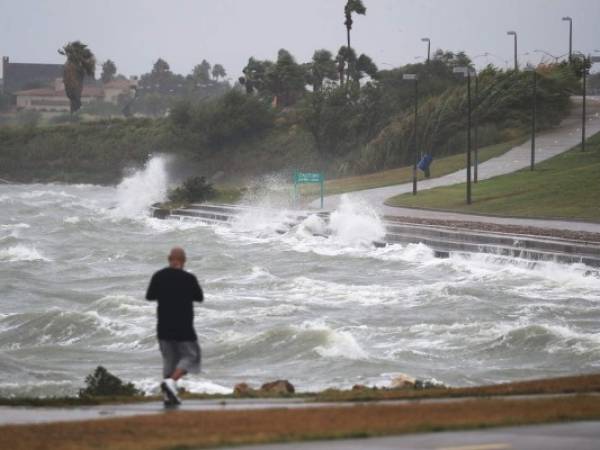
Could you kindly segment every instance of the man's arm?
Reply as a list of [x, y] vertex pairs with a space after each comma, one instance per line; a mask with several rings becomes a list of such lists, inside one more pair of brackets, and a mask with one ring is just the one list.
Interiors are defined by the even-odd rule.
[[193, 289], [192, 295], [193, 301], [198, 302], [203, 302], [204, 298], [203, 292], [195, 276], [193, 276], [193, 285], [192, 289]]
[[158, 284], [156, 278], [157, 278], [155, 273], [152, 277], [146, 292], [146, 300], [152, 301], [157, 300], [158, 300]]

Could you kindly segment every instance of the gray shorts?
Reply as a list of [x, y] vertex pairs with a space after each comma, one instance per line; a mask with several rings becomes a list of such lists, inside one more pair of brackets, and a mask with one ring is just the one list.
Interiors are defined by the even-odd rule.
[[163, 377], [168, 378], [174, 372], [176, 368], [182, 369], [188, 373], [197, 373], [200, 371], [201, 355], [201, 350], [197, 341], [183, 341], [159, 340], [159, 346], [163, 360]]

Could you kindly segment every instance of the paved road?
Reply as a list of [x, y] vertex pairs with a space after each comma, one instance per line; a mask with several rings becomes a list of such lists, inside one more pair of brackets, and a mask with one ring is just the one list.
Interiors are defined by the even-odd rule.
[[521, 450], [598, 450], [600, 446], [600, 422], [575, 422], [558, 424], [493, 429], [473, 431], [443, 432], [391, 437], [317, 442], [235, 447], [235, 450], [417, 450], [506, 450], [510, 449]]
[[[577, 231], [600, 232], [600, 225], [582, 222], [493, 217], [487, 216], [393, 207], [384, 205], [385, 200], [396, 195], [412, 192], [412, 182], [398, 185], [360, 191], [346, 194], [352, 198], [361, 199], [371, 205], [381, 214], [395, 216], [467, 221], [559, 229], [566, 229]], [[536, 161], [540, 162], [564, 152], [579, 144], [581, 140], [581, 99], [575, 98], [571, 114], [557, 128], [539, 133], [536, 137]], [[482, 180], [509, 173], [528, 167], [530, 163], [531, 140], [527, 142], [510, 150], [502, 155], [479, 164], [478, 177]], [[440, 177], [420, 181], [418, 189], [423, 190], [452, 185], [465, 182], [465, 169]], [[586, 128], [588, 137], [600, 131], [600, 97], [590, 97]], [[325, 197], [324, 207], [329, 210], [335, 210], [340, 203], [341, 195]], [[319, 207], [318, 202], [312, 202], [311, 207]]]

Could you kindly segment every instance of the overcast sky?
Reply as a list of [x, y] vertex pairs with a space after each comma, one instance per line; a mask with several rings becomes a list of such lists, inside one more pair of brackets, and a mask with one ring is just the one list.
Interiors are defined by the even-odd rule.
[[[301, 62], [309, 60], [315, 49], [326, 48], [335, 53], [345, 42], [343, 8], [345, 0], [34, 0], [0, 0], [0, 53], [15, 62], [63, 63], [63, 59], [56, 50], [70, 40], [80, 40], [89, 45], [100, 63], [111, 58], [124, 75], [136, 75], [147, 72], [158, 57], [167, 60], [174, 72], [186, 74], [204, 58], [211, 62], [224, 64], [230, 78], [236, 79], [250, 56], [274, 59], [279, 48], [286, 48]], [[506, 35], [507, 30], [518, 31], [520, 62], [537, 61], [544, 55], [532, 52], [539, 48], [559, 57], [568, 51], [568, 23], [560, 20], [565, 15], [573, 17], [573, 49], [588, 53], [600, 48], [600, 0], [365, 0], [367, 15], [356, 17], [352, 35], [352, 45], [358, 52], [369, 54], [382, 69], [416, 61], [415, 57], [426, 55], [426, 43], [421, 42], [421, 37], [430, 36], [433, 49], [464, 50], [472, 57], [488, 52], [496, 56], [479, 56], [474, 61], [480, 66], [489, 63], [504, 66], [506, 61], [512, 64], [512, 37]]]

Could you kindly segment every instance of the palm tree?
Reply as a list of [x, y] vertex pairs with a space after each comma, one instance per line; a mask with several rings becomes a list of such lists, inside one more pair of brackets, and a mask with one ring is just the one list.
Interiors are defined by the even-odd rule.
[[314, 52], [311, 63], [309, 64], [310, 74], [310, 82], [313, 86], [313, 91], [316, 92], [321, 90], [324, 80], [329, 79], [334, 80], [338, 78], [338, 73], [336, 64], [331, 53], [328, 50], [322, 49]]
[[67, 57], [67, 60], [64, 65], [63, 74], [63, 80], [66, 94], [70, 101], [70, 108], [71, 114], [80, 109], [81, 105], [81, 96], [83, 89], [83, 81], [85, 76], [93, 77], [95, 73], [96, 61], [94, 55], [87, 46], [79, 41], [67, 43], [62, 49], [58, 49], [58, 53]]
[[220, 64], [215, 64], [212, 69], [212, 75], [214, 79], [219, 80], [219, 78], [223, 78], [227, 75], [225, 70], [223, 66]]
[[353, 22], [352, 17], [352, 13], [363, 15], [367, 14], [366, 13], [366, 8], [362, 2], [362, 0], [348, 0], [346, 4], [344, 9], [345, 17], [345, 21], [344, 23], [347, 29], [347, 44], [348, 48], [351, 48], [350, 39], [350, 32], [352, 28]]
[[111, 81], [114, 77], [117, 71], [117, 68], [115, 64], [112, 60], [109, 59], [102, 64], [102, 68], [101, 79], [103, 83], [107, 83]]
[[[366, 13], [366, 8], [362, 2], [362, 0], [348, 0], [344, 8], [345, 20], [344, 24], [345, 24], [347, 31], [347, 45], [348, 49], [351, 49], [350, 36], [350, 32], [352, 28], [353, 22], [352, 17], [352, 13], [363, 15], [367, 14]], [[347, 82], [348, 80], [350, 69], [347, 72]]]

